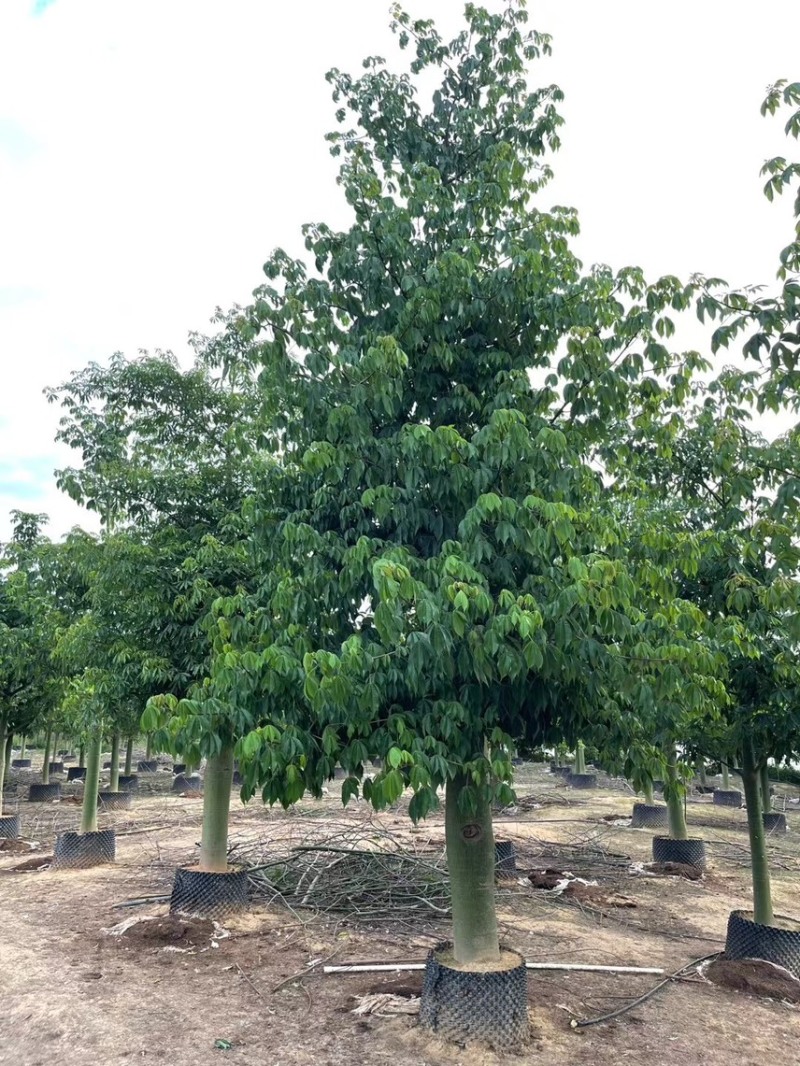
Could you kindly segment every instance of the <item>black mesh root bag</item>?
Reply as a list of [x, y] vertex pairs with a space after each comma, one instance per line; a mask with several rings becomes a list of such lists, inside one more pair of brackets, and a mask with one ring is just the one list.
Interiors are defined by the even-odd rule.
[[577, 789], [593, 789], [597, 787], [597, 775], [589, 773], [576, 774], [571, 772], [566, 778], [566, 782], [569, 787]]
[[658, 862], [673, 862], [702, 868], [706, 865], [705, 842], [701, 839], [676, 840], [668, 837], [654, 837], [652, 844], [653, 861]]
[[767, 961], [782, 966], [796, 977], [800, 979], [800, 923], [789, 919], [776, 919], [796, 925], [795, 930], [762, 925], [753, 921], [744, 911], [733, 911], [729, 916], [725, 949], [725, 956], [730, 959], [757, 959]]
[[77, 868], [87, 868], [113, 862], [115, 858], [115, 833], [112, 828], [100, 831], [83, 833], [70, 831], [59, 833], [56, 838], [54, 851], [53, 866], [60, 869]]
[[432, 950], [428, 957], [424, 977], [419, 1017], [420, 1025], [435, 1032], [447, 1040], [459, 1042], [480, 1041], [498, 1049], [517, 1048], [528, 1040], [529, 1030], [527, 1007], [528, 980], [525, 960], [517, 954], [518, 964], [511, 969], [489, 972], [469, 972], [456, 969], [442, 963], [439, 957], [453, 945], [444, 942]]
[[21, 833], [20, 816], [17, 814], [6, 815], [0, 816], [0, 839], [16, 839], [20, 837]]
[[220, 918], [246, 909], [248, 904], [248, 878], [246, 869], [230, 869], [225, 872], [210, 872], [193, 868], [177, 867], [170, 902], [170, 912], [210, 918]]
[[122, 791], [104, 791], [98, 792], [98, 804], [105, 810], [126, 810], [131, 808], [133, 796], [130, 790]]
[[653, 805], [634, 802], [631, 821], [631, 828], [668, 828], [668, 808], [663, 805]]
[[712, 801], [714, 805], [733, 807], [738, 808], [742, 808], [743, 798], [741, 791], [733, 789], [728, 790], [722, 789], [715, 789], [712, 795]]
[[34, 783], [29, 786], [29, 793], [28, 798], [30, 802], [49, 802], [60, 799], [61, 787], [59, 782], [45, 784], [43, 783]]
[[513, 841], [503, 841], [497, 840], [495, 843], [495, 873], [497, 878], [513, 878], [517, 877], [516, 856], [515, 847]]

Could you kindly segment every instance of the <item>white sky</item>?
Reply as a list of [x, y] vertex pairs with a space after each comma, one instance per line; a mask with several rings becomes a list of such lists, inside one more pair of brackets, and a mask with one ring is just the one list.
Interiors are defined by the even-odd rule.
[[[313, 220], [345, 221], [324, 133], [335, 126], [325, 71], [333, 65], [357, 72], [364, 54], [394, 55], [387, 0], [224, 0], [1, 0], [0, 16], [0, 540], [7, 535], [10, 508], [48, 511], [51, 535], [60, 535], [75, 522], [94, 523], [55, 489], [51, 470], [71, 460], [52, 443], [58, 416], [40, 392], [91, 360], [103, 361], [114, 351], [161, 347], [185, 354], [188, 331], [205, 330], [215, 307], [245, 301], [261, 279], [261, 265], [275, 244], [301, 254], [300, 224]], [[778, 250], [789, 241], [789, 203], [770, 206], [761, 194], [760, 164], [768, 155], [790, 153], [778, 122], [759, 118], [765, 87], [779, 77], [800, 78], [800, 3], [784, 0], [761, 6], [747, 0], [675, 0], [667, 6], [632, 0], [543, 0], [531, 3], [531, 25], [554, 34], [555, 57], [540, 64], [535, 80], [559, 83], [566, 93], [564, 147], [554, 161], [558, 179], [544, 199], [578, 206], [584, 227], [578, 250], [587, 262], [638, 263], [650, 274], [704, 272], [733, 282], [773, 282]], [[447, 34], [459, 24], [463, 0], [406, 0], [412, 15], [436, 17]]]

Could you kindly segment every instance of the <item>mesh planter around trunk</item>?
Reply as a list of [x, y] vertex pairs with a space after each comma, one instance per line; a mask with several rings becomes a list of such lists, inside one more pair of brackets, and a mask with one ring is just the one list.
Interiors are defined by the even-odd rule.
[[517, 875], [515, 846], [512, 841], [495, 840], [495, 873], [497, 877], [504, 878], [510, 877], [515, 878]]
[[29, 787], [28, 801], [32, 802], [49, 802], [60, 799], [61, 789], [60, 783], [57, 782], [53, 783], [32, 783]]
[[715, 789], [712, 796], [713, 805], [741, 808], [743, 801], [743, 796], [741, 791], [733, 789]]
[[64, 772], [64, 765], [62, 761], [55, 761], [48, 764], [50, 774], [59, 774]]
[[15, 839], [20, 837], [21, 833], [20, 814], [10, 814], [8, 815], [0, 815], [0, 839]]
[[732, 959], [759, 959], [782, 966], [796, 977], [800, 979], [800, 923], [792, 919], [776, 916], [776, 921], [791, 927], [768, 926], [757, 923], [752, 919], [751, 912], [737, 911], [731, 912], [728, 922], [725, 949], [725, 957]]
[[140, 760], [137, 765], [137, 771], [141, 773], [156, 773], [159, 769], [157, 760]]
[[104, 791], [98, 792], [98, 803], [106, 810], [126, 810], [131, 808], [133, 797], [131, 791], [125, 790], [123, 791]]
[[663, 793], [664, 788], [664, 784], [663, 780], [659, 779], [654, 779], [652, 785], [653, 783], [653, 788], [655, 792], [659, 792]]
[[66, 763], [71, 762], [75, 762], [76, 758], [75, 754], [63, 754], [63, 762]]
[[762, 815], [764, 827], [767, 832], [774, 832], [781, 833], [786, 832], [788, 828], [786, 816], [780, 812], [767, 812]]
[[138, 776], [135, 774], [127, 775], [121, 774], [118, 779], [119, 789], [122, 791], [134, 791], [138, 790]]
[[694, 838], [682, 840], [678, 840], [667, 837], [654, 837], [652, 844], [653, 861], [658, 862], [673, 862], [702, 868], [706, 865], [705, 843], [702, 839]]
[[86, 776], [86, 767], [69, 767], [67, 770], [67, 781], [70, 782], [76, 780], [84, 780]]
[[597, 787], [597, 775], [592, 773], [586, 773], [578, 774], [570, 772], [566, 778], [566, 782], [569, 787], [577, 789], [593, 789]]
[[631, 821], [631, 828], [669, 828], [668, 808], [663, 805], [654, 805], [634, 802]]
[[478, 1040], [497, 1048], [515, 1048], [526, 1042], [529, 1034], [527, 1007], [527, 972], [525, 960], [515, 952], [513, 965], [509, 969], [486, 972], [466, 971], [457, 969], [443, 961], [453, 946], [448, 943], [440, 944], [428, 954], [420, 1003], [419, 1023], [447, 1040], [459, 1042]]
[[203, 788], [203, 779], [198, 775], [186, 775], [180, 774], [174, 777], [171, 788], [173, 792], [202, 792]]
[[27, 758], [17, 758], [11, 760], [11, 767], [14, 769], [19, 769], [30, 768], [31, 764], [31, 759]]
[[240, 788], [243, 782], [241, 774], [239, 770], [234, 770], [232, 776], [232, 788]]
[[337, 766], [334, 769], [333, 779], [339, 781], [346, 779], [349, 773], [343, 767]]
[[203, 871], [195, 867], [177, 867], [170, 902], [170, 913], [179, 913], [204, 917], [222, 917], [246, 909], [248, 902], [248, 877], [246, 869], [230, 869], [225, 872], [215, 872]]
[[186, 763], [173, 763], [172, 770], [173, 774], [178, 774], [186, 772]]
[[112, 828], [100, 831], [81, 833], [71, 831], [59, 833], [56, 838], [53, 861], [53, 866], [60, 869], [73, 868], [87, 868], [113, 862], [115, 858], [115, 833]]

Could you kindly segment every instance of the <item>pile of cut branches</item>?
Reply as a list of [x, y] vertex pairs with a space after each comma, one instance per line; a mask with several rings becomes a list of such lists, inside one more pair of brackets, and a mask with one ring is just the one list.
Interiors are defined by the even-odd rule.
[[450, 912], [450, 891], [444, 851], [441, 847], [415, 847], [407, 836], [396, 836], [384, 829], [372, 825], [347, 828], [339, 833], [300, 843], [279, 843], [272, 838], [249, 844], [247, 852], [251, 899], [267, 903], [278, 902], [293, 910], [310, 909], [320, 913], [341, 914], [364, 925], [384, 924], [389, 921], [416, 929], [446, 919]]

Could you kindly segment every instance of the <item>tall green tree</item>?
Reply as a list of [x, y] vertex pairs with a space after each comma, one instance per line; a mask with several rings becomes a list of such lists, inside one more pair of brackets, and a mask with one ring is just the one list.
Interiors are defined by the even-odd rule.
[[[111, 607], [110, 628], [120, 633], [119, 603], [124, 602], [125, 630], [132, 637], [112, 648], [115, 675], [126, 661], [125, 673], [147, 694], [161, 693], [168, 704], [190, 696], [208, 671], [211, 643], [203, 621], [216, 598], [234, 593], [248, 577], [248, 558], [241, 545], [241, 509], [244, 496], [252, 491], [269, 440], [261, 434], [257, 417], [267, 403], [239, 353], [244, 341], [224, 315], [219, 333], [209, 338], [195, 337], [196, 363], [184, 371], [168, 352], [128, 360], [117, 354], [105, 368], [92, 363], [48, 395], [64, 407], [59, 438], [81, 452], [82, 464], [59, 472], [59, 484], [77, 500], [97, 510], [113, 535], [107, 538], [105, 578], [94, 580], [94, 612]], [[243, 731], [237, 717], [221, 706], [213, 715], [214, 726], [191, 720], [184, 729], [174, 722], [158, 743], [195, 766], [207, 758], [204, 804], [204, 841], [203, 860], [210, 869], [224, 868], [232, 772], [232, 747]], [[143, 722], [148, 734], [157, 720], [151, 713]]]
[[[671, 571], [641, 567], [628, 551], [626, 528], [611, 506], [600, 460], [611, 430], [646, 416], [653, 388], [683, 389], [702, 362], [697, 355], [675, 356], [662, 341], [673, 330], [670, 313], [687, 305], [693, 293], [670, 277], [648, 286], [639, 270], [584, 269], [569, 247], [579, 227], [573, 210], [541, 206], [561, 125], [557, 87], [530, 88], [528, 65], [550, 49], [548, 37], [527, 31], [524, 4], [513, 1], [498, 15], [470, 3], [464, 29], [448, 43], [430, 21], [413, 21], [398, 7], [391, 25], [411, 58], [408, 73], [392, 74], [380, 58], [367, 58], [360, 78], [335, 70], [329, 74], [341, 129], [328, 137], [354, 221], [342, 232], [319, 222], [303, 229], [313, 268], [279, 250], [265, 264], [267, 281], [239, 322], [247, 352], [258, 362], [262, 384], [285, 395], [279, 462], [265, 468], [245, 511], [259, 586], [218, 604], [213, 672], [186, 715], [222, 706], [259, 725], [238, 744], [248, 793], [260, 787], [266, 800], [291, 804], [308, 788], [317, 794], [338, 760], [348, 771], [342, 799], [361, 793], [378, 809], [412, 788], [411, 818], [428, 815], [445, 790], [447, 851], [452, 885], [455, 958], [463, 966], [491, 964], [498, 956], [491, 801], [508, 796], [513, 744], [545, 741], [554, 722], [589, 722], [613, 692], [646, 709], [674, 696], [689, 675], [714, 689], [712, 657], [694, 635], [700, 612], [674, 595]], [[383, 756], [385, 766], [373, 779], [363, 777], [370, 756]], [[421, 96], [435, 75], [439, 80], [427, 105]]]

